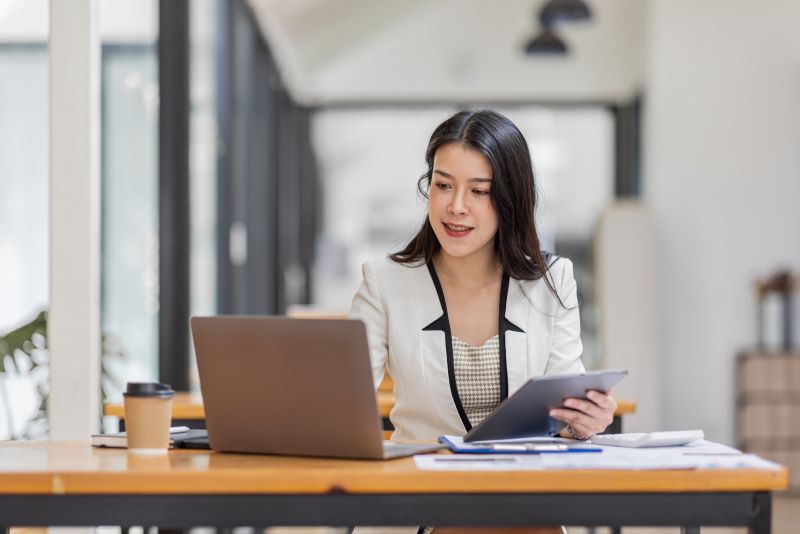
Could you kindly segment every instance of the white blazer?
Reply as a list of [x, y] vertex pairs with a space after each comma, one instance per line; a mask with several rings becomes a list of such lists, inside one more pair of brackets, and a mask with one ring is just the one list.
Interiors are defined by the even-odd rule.
[[[392, 438], [396, 440], [434, 440], [443, 434], [464, 435], [471, 427], [459, 399], [454, 376], [450, 328], [442, 289], [434, 269], [427, 264], [411, 267], [388, 260], [363, 264], [363, 281], [353, 301], [349, 317], [361, 319], [366, 324], [375, 388], [381, 383], [386, 368], [394, 381], [395, 404], [389, 416], [395, 428]], [[571, 261], [565, 258], [550, 259], [549, 275], [566, 308], [562, 307], [545, 285], [544, 280], [524, 281], [504, 277], [501, 289], [499, 321], [501, 370], [501, 399], [511, 395], [530, 378], [546, 374], [583, 372], [584, 368], [580, 359], [582, 349], [577, 294]]]

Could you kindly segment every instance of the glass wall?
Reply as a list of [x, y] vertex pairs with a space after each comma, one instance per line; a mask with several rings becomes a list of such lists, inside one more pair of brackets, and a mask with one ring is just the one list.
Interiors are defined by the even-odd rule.
[[[110, 400], [121, 400], [122, 389], [127, 381], [156, 379], [158, 374], [158, 312], [159, 308], [158, 247], [158, 138], [159, 100], [157, 42], [158, 30], [158, 1], [102, 0], [98, 5], [99, 25], [102, 41], [101, 66], [101, 327], [104, 337], [103, 375], [102, 380], [104, 396]], [[114, 358], [112, 352], [122, 355]]]
[[35, 43], [2, 43], [0, 47], [0, 356], [4, 372], [0, 377], [0, 439], [39, 436], [41, 426], [28, 424], [37, 416], [42, 400], [36, 384], [46, 385], [46, 367], [33, 368], [35, 364], [46, 361], [43, 339], [39, 338], [35, 346], [13, 347], [1, 339], [11, 331], [32, 323], [40, 312], [45, 311], [49, 302], [48, 235], [48, 95], [47, 90], [48, 58], [46, 45]]
[[47, 35], [49, 9], [47, 0], [0, 0], [0, 360], [0, 439], [39, 437], [47, 426], [32, 422], [40, 416], [42, 393], [47, 387], [47, 356], [44, 337], [39, 334], [25, 336], [25, 342], [20, 342], [23, 336], [6, 336], [21, 330], [43, 332], [44, 316], [49, 301], [48, 130], [48, 62]]
[[[101, 38], [101, 190], [102, 194], [101, 263], [101, 299], [104, 352], [123, 352], [124, 358], [104, 357], [103, 393], [114, 395], [125, 380], [156, 377], [158, 295], [157, 150], [158, 98], [156, 43], [158, 1], [103, 0], [98, 3], [99, 27]], [[0, 339], [10, 331], [28, 323], [48, 307], [48, 58], [47, 54], [48, 2], [44, 0], [4, 3], [0, 11], [0, 259]], [[18, 366], [5, 365], [0, 380], [0, 437], [40, 437], [47, 427], [37, 424], [35, 433], [29, 423], [37, 414], [47, 390], [47, 357], [44, 351], [31, 345], [13, 355], [5, 355], [6, 364], [12, 357]], [[5, 347], [0, 347], [0, 358], [8, 352]], [[34, 345], [45, 341], [35, 336]]]
[[[102, 55], [102, 300], [102, 331], [124, 355], [121, 365], [113, 367], [112, 375], [121, 380], [151, 380], [157, 377], [158, 363], [158, 92], [157, 53], [154, 44], [104, 45]], [[119, 387], [107, 380], [107, 393], [113, 397], [120, 394]]]
[[[190, 219], [191, 234], [190, 289], [190, 311], [192, 315], [211, 315], [217, 312], [217, 161], [219, 152], [225, 148], [220, 146], [217, 122], [215, 79], [216, 74], [217, 4], [217, 0], [192, 0], [190, 8], [190, 83]], [[195, 356], [190, 356], [190, 385], [192, 390], [199, 390]]]
[[[106, 393], [113, 400], [121, 400], [121, 385], [126, 381], [159, 379], [158, 319], [160, 291], [159, 284], [159, 184], [158, 141], [159, 100], [158, 53], [154, 37], [157, 30], [157, 1], [151, 0], [152, 14], [148, 23], [153, 30], [139, 33], [138, 42], [104, 44], [103, 52], [103, 330], [126, 356], [119, 362], [108, 360], [105, 366], [118, 381], [108, 380]], [[189, 190], [191, 219], [190, 236], [190, 305], [192, 314], [212, 314], [216, 312], [216, 188], [217, 130], [215, 120], [215, 14], [217, 6], [215, 0], [196, 0], [190, 3], [190, 185]]]
[[0, 44], [0, 333], [17, 326], [48, 306], [48, 141], [47, 50], [45, 45]]

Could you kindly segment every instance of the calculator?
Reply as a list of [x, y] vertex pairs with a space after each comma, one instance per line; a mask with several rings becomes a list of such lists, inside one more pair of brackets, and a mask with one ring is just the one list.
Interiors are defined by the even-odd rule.
[[704, 434], [702, 430], [684, 430], [680, 431], [667, 431], [640, 433], [606, 434], [600, 434], [591, 438], [591, 443], [600, 445], [626, 447], [634, 448], [647, 447], [658, 447], [677, 446], [684, 445], [699, 440], [704, 439]]

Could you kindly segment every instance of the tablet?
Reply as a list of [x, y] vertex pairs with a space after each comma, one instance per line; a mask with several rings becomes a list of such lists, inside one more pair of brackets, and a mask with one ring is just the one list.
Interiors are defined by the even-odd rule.
[[562, 406], [563, 400], [569, 397], [578, 398], [585, 398], [588, 390], [607, 392], [628, 374], [628, 370], [608, 370], [569, 375], [551, 375], [531, 379], [511, 396], [502, 401], [492, 414], [488, 416], [463, 437], [465, 442], [496, 440], [538, 436], [553, 436], [559, 433], [566, 424], [549, 416], [550, 409]]

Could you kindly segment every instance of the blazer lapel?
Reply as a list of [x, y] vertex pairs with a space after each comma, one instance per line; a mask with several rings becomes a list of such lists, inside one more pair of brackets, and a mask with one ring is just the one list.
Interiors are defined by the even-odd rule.
[[418, 318], [417, 325], [421, 338], [421, 358], [422, 378], [430, 398], [430, 407], [449, 432], [459, 434], [465, 432], [462, 415], [457, 408], [450, 378], [449, 360], [447, 352], [450, 333], [449, 322], [440, 292], [441, 288], [434, 284], [434, 275], [425, 264], [418, 268], [419, 276], [415, 289], [418, 306]]
[[530, 309], [529, 303], [518, 281], [505, 277], [501, 294], [501, 311], [505, 303], [503, 318], [500, 327], [501, 338], [505, 340], [505, 358], [507, 382], [507, 390], [503, 396], [511, 395], [524, 384], [529, 375], [528, 362], [528, 336], [526, 332], [528, 325], [528, 316]]
[[417, 306], [417, 324], [419, 329], [422, 330], [442, 317], [445, 313], [440, 301], [436, 287], [426, 265], [414, 268], [418, 274], [413, 290], [415, 294]]
[[[447, 353], [450, 331], [449, 323], [440, 288], [434, 282], [435, 273], [421, 265], [418, 269], [419, 277], [414, 289], [417, 303], [417, 323], [421, 336], [421, 361], [425, 386], [430, 396], [431, 407], [446, 426], [463, 432], [471, 428], [458, 400], [458, 394], [451, 379], [450, 359]], [[529, 376], [528, 361], [528, 337], [526, 333], [530, 305], [518, 281], [504, 275], [501, 287], [499, 318], [501, 365], [501, 398], [506, 398], [522, 386]]]

